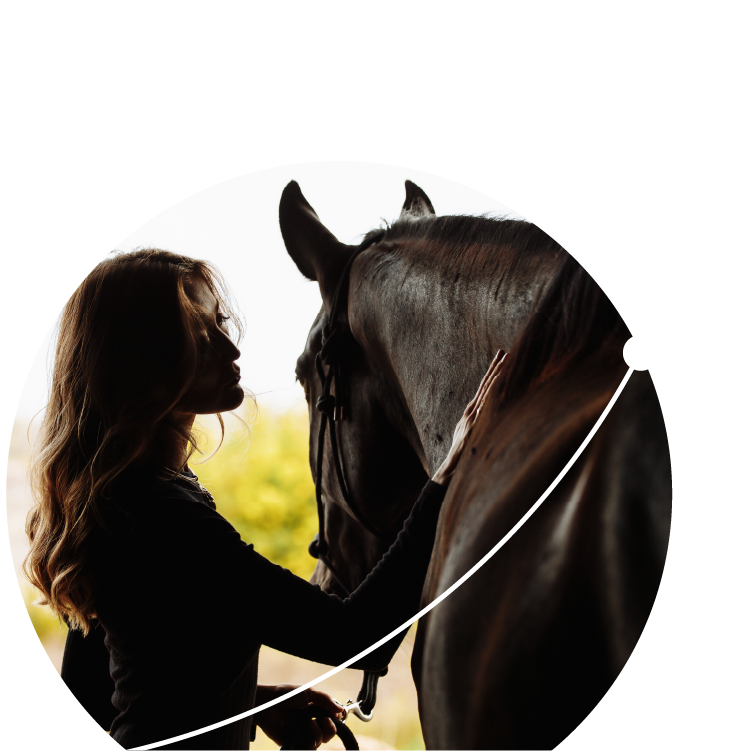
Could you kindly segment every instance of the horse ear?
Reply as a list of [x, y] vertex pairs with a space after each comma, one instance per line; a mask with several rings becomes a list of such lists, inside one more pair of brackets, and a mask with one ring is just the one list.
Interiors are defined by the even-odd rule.
[[399, 220], [414, 220], [433, 215], [435, 215], [435, 211], [429, 198], [421, 188], [409, 180], [405, 180], [406, 198], [402, 208]]
[[314, 210], [304, 197], [297, 182], [292, 180], [285, 188], [281, 197], [279, 209], [279, 221], [284, 242], [290, 256], [305, 277], [318, 282], [324, 303], [328, 307], [342, 271], [353, 247], [342, 244], [323, 224]]

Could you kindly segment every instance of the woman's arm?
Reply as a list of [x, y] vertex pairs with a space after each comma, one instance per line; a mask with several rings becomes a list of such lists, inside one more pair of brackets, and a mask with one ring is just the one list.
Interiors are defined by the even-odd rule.
[[[441, 502], [445, 494], [445, 487], [430, 481], [420, 496], [396, 541], [363, 583], [346, 600], [328, 593], [267, 560], [250, 547], [237, 552], [239, 569], [252, 574], [254, 595], [263, 607], [252, 619], [252, 628], [261, 643], [281, 651], [326, 664], [337, 665], [351, 658], [399, 626], [419, 611], [422, 588], [430, 559]], [[355, 664], [355, 668], [379, 670], [386, 666], [401, 642], [400, 635]]]
[[[170, 567], [195, 594], [202, 594], [202, 608], [207, 615], [221, 615], [213, 627], [228, 640], [246, 630], [249, 638], [284, 652], [322, 663], [337, 665], [353, 657], [407, 621], [419, 611], [421, 594], [432, 552], [440, 509], [450, 476], [466, 443], [467, 437], [500, 366], [500, 355], [495, 359], [478, 392], [459, 422], [449, 456], [436, 474], [437, 481], [428, 481], [397, 539], [375, 568], [349, 598], [343, 599], [328, 593], [267, 560], [244, 542], [228, 521], [202, 503], [176, 499], [174, 508], [165, 500], [155, 509], [172, 521], [171, 539], [181, 542]], [[400, 635], [355, 664], [356, 668], [379, 670], [386, 666], [401, 642]]]
[[[500, 351], [491, 364], [477, 391], [456, 427], [452, 447], [445, 461], [423, 490], [396, 541], [361, 585], [346, 600], [329, 594], [265, 559], [251, 548], [238, 553], [243, 561], [240, 570], [247, 567], [253, 570], [260, 602], [267, 606], [253, 622], [261, 642], [281, 651], [323, 663], [337, 665], [351, 658], [411, 618], [419, 611], [422, 589], [431, 557], [440, 509], [450, 478], [464, 449], [471, 430], [490, 390], [498, 376], [505, 354]], [[403, 636], [397, 636], [355, 664], [354, 668], [379, 670], [386, 666], [398, 647]]]

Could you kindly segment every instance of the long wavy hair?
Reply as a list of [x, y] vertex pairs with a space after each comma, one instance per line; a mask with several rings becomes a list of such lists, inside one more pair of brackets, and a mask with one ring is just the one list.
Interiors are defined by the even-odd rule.
[[[49, 605], [69, 626], [87, 633], [95, 610], [86, 554], [91, 535], [103, 523], [102, 508], [114, 480], [131, 466], [143, 467], [160, 474], [160, 447], [186, 446], [186, 462], [196, 448], [196, 437], [180, 422], [174, 410], [197, 374], [204, 324], [201, 315], [185, 289], [192, 279], [203, 278], [217, 299], [237, 342], [243, 335], [243, 325], [233, 305], [233, 299], [219, 272], [209, 263], [154, 248], [114, 255], [101, 262], [86, 278], [67, 303], [59, 319], [50, 396], [33, 450], [29, 475], [35, 504], [25, 522], [31, 548], [23, 563], [24, 574], [43, 595], [37, 603]], [[219, 415], [223, 439], [224, 425]]]

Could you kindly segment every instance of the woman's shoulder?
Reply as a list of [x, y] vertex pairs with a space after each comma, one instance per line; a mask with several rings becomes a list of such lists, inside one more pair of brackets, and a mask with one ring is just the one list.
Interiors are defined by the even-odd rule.
[[131, 467], [119, 474], [110, 486], [109, 492], [106, 496], [118, 501], [129, 499], [135, 503], [142, 499], [151, 502], [159, 500], [166, 501], [171, 499], [193, 501], [206, 504], [207, 500], [198, 483], [195, 474], [189, 473], [183, 474], [173, 477], [146, 468], [136, 467]]
[[234, 531], [231, 525], [217, 512], [210, 494], [200, 486], [194, 474], [169, 479], [144, 469], [130, 468], [119, 475], [105, 492], [101, 500], [100, 508], [103, 530], [117, 537], [124, 535], [129, 537], [140, 532], [150, 538], [166, 531], [182, 532], [194, 525], [203, 525], [206, 520], [214, 520], [219, 527], [228, 526]]
[[102, 516], [102, 523], [92, 543], [92, 561], [112, 579], [114, 573], [121, 573], [124, 582], [146, 582], [157, 571], [165, 576], [197, 579], [211, 577], [237, 554], [253, 550], [252, 545], [247, 545], [232, 524], [206, 503], [200, 491], [187, 483], [167, 481], [149, 475], [130, 473], [115, 486]]

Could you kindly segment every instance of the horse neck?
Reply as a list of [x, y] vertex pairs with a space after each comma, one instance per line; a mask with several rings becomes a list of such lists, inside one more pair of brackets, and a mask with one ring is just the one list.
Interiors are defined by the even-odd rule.
[[397, 247], [368, 256], [354, 271], [355, 283], [350, 301], [350, 318], [355, 334], [386, 375], [403, 408], [404, 435], [414, 437], [413, 448], [432, 477], [451, 447], [454, 428], [498, 350], [510, 351], [527, 322], [538, 299], [561, 262], [561, 254], [529, 252], [522, 257], [505, 247], [479, 247], [463, 251], [461, 264], [435, 267], [424, 247]]

